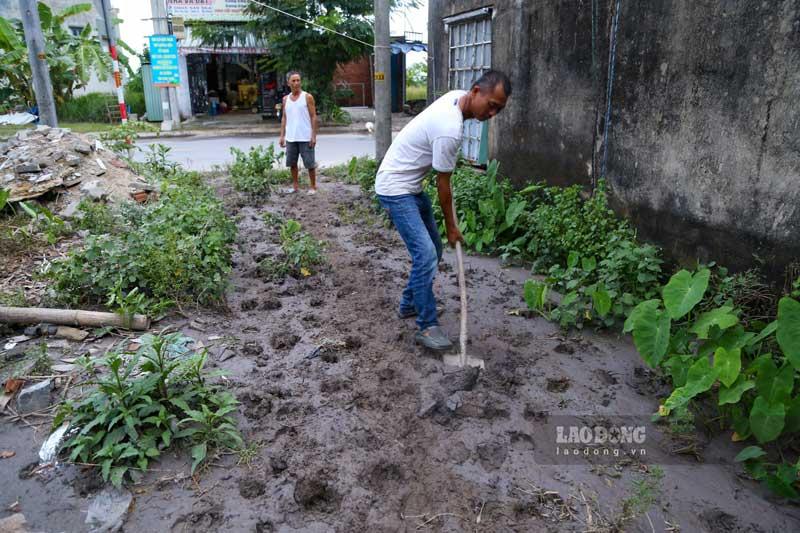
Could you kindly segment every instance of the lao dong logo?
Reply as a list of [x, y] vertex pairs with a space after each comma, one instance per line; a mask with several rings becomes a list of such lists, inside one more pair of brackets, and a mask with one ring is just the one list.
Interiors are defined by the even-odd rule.
[[643, 426], [616, 426], [607, 428], [602, 426], [588, 427], [590, 426], [556, 426], [556, 440], [557, 444], [587, 445], [618, 445], [643, 444], [646, 439], [646, 428]]

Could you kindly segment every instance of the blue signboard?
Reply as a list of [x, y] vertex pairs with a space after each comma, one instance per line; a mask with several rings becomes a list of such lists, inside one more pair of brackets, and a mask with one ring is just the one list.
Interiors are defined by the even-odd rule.
[[180, 85], [180, 76], [177, 41], [175, 35], [153, 35], [149, 37], [151, 65], [152, 67], [153, 85], [159, 87], [175, 87]]

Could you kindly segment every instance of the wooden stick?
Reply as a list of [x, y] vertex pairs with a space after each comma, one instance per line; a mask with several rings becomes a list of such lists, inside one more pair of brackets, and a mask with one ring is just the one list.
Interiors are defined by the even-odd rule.
[[[461, 306], [460, 317], [460, 334], [459, 338], [460, 344], [460, 366], [465, 368], [467, 360], [466, 350], [467, 344], [467, 298], [465, 277], [463, 261], [463, 256], [461, 242], [457, 240], [456, 245], [456, 251], [458, 270], [458, 279], [460, 294], [460, 302]], [[455, 204], [453, 207], [454, 216], [455, 218]]]
[[103, 312], [39, 308], [0, 307], [0, 323], [17, 324], [28, 324], [47, 323], [61, 325], [92, 327], [112, 326], [125, 329], [146, 330], [150, 328], [150, 319], [146, 316], [137, 314], [129, 318], [120, 314]]

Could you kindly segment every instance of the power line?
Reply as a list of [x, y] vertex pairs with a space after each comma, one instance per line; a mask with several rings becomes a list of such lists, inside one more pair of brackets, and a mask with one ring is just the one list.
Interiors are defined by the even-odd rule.
[[264, 7], [311, 25], [313, 26], [351, 40], [371, 48], [379, 48], [379, 46], [374, 45], [348, 35], [306, 19], [272, 6], [256, 0], [249, 0], [253, 3]]

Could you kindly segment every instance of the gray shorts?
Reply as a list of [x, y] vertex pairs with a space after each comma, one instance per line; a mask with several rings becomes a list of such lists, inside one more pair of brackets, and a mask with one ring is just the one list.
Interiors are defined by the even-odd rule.
[[303, 164], [306, 169], [313, 169], [316, 167], [315, 158], [315, 149], [309, 146], [309, 142], [292, 142], [286, 141], [286, 167], [293, 167], [298, 165], [298, 156], [302, 156]]

